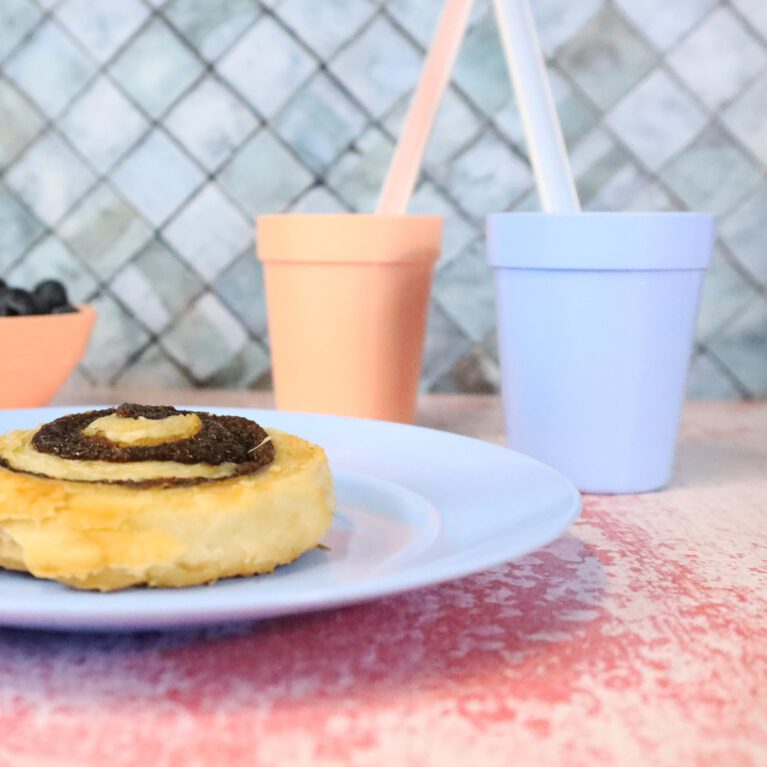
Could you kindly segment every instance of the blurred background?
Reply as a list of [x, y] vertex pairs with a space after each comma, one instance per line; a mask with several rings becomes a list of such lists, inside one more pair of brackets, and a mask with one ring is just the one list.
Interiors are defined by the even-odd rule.
[[[131, 385], [269, 387], [270, 363], [261, 273], [253, 251], [252, 216], [267, 211], [371, 211], [442, 3], [430, 0], [4, 0], [0, 4], [0, 275], [28, 287], [48, 275], [64, 280], [75, 300], [93, 302], [100, 315], [88, 355], [75, 376], [81, 382]], [[582, 200], [592, 210], [708, 210], [719, 216], [717, 257], [707, 279], [689, 388], [692, 397], [767, 397], [767, 2], [758, 0], [533, 0]], [[492, 283], [484, 260], [483, 217], [487, 212], [538, 207], [516, 110], [489, 5], [480, 0], [426, 155], [425, 168], [411, 211], [445, 215], [446, 239], [434, 284], [422, 386], [431, 391], [492, 392], [498, 388]]]

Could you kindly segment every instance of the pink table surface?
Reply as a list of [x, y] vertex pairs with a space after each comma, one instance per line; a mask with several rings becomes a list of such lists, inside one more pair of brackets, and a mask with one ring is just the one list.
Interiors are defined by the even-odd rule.
[[[582, 517], [564, 538], [521, 560], [456, 582], [347, 609], [251, 624], [163, 633], [82, 636], [0, 629], [0, 766], [254, 765], [472, 765], [767, 765], [767, 405], [711, 403], [688, 406], [674, 483], [666, 492], [630, 497], [587, 497]], [[425, 401], [423, 421], [498, 441], [501, 424], [495, 399], [440, 398]]]

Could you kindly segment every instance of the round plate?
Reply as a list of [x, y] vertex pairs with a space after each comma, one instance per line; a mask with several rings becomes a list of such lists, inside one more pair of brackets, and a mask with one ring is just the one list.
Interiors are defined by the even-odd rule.
[[[79, 591], [26, 575], [0, 570], [0, 625], [81, 630], [141, 629], [260, 618], [343, 605], [410, 590], [463, 576], [511, 560], [540, 547], [561, 535], [580, 513], [580, 497], [576, 489], [554, 470], [505, 448], [444, 432], [399, 424], [348, 418], [247, 409], [206, 408], [211, 412], [244, 416], [265, 425], [288, 431], [325, 447], [334, 473], [338, 504], [332, 528], [324, 542], [328, 549], [317, 549], [269, 575], [222, 580], [213, 585], [180, 589], [133, 589], [106, 594]], [[0, 432], [33, 426], [85, 408], [54, 408], [0, 412]]]

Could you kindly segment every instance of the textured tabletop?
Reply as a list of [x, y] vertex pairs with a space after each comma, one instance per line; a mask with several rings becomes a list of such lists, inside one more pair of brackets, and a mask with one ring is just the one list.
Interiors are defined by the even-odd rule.
[[[0, 765], [118, 766], [207, 765], [414, 765], [491, 767], [513, 765], [767, 765], [767, 405], [702, 403], [688, 406], [674, 482], [666, 492], [630, 497], [586, 497], [583, 516], [565, 537], [521, 561], [449, 584], [346, 609], [252, 624], [180, 632], [89, 636], [0, 630]], [[420, 418], [425, 423], [499, 441], [501, 429], [497, 402], [491, 398], [427, 398]]]

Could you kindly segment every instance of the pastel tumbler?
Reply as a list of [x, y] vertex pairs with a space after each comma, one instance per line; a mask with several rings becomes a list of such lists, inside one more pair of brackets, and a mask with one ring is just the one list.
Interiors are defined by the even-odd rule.
[[346, 214], [338, 215], [284, 215], [260, 216], [257, 221], [257, 250], [263, 263], [276, 405], [282, 409], [411, 422], [415, 414], [433, 269], [440, 252], [442, 225], [441, 217]]
[[487, 225], [489, 260], [495, 275], [503, 401], [509, 446], [557, 468], [583, 491], [602, 493], [633, 493], [662, 488], [670, 479], [703, 278], [712, 254], [715, 221], [711, 215], [694, 213], [583, 213], [577, 214], [509, 213], [490, 215]]

